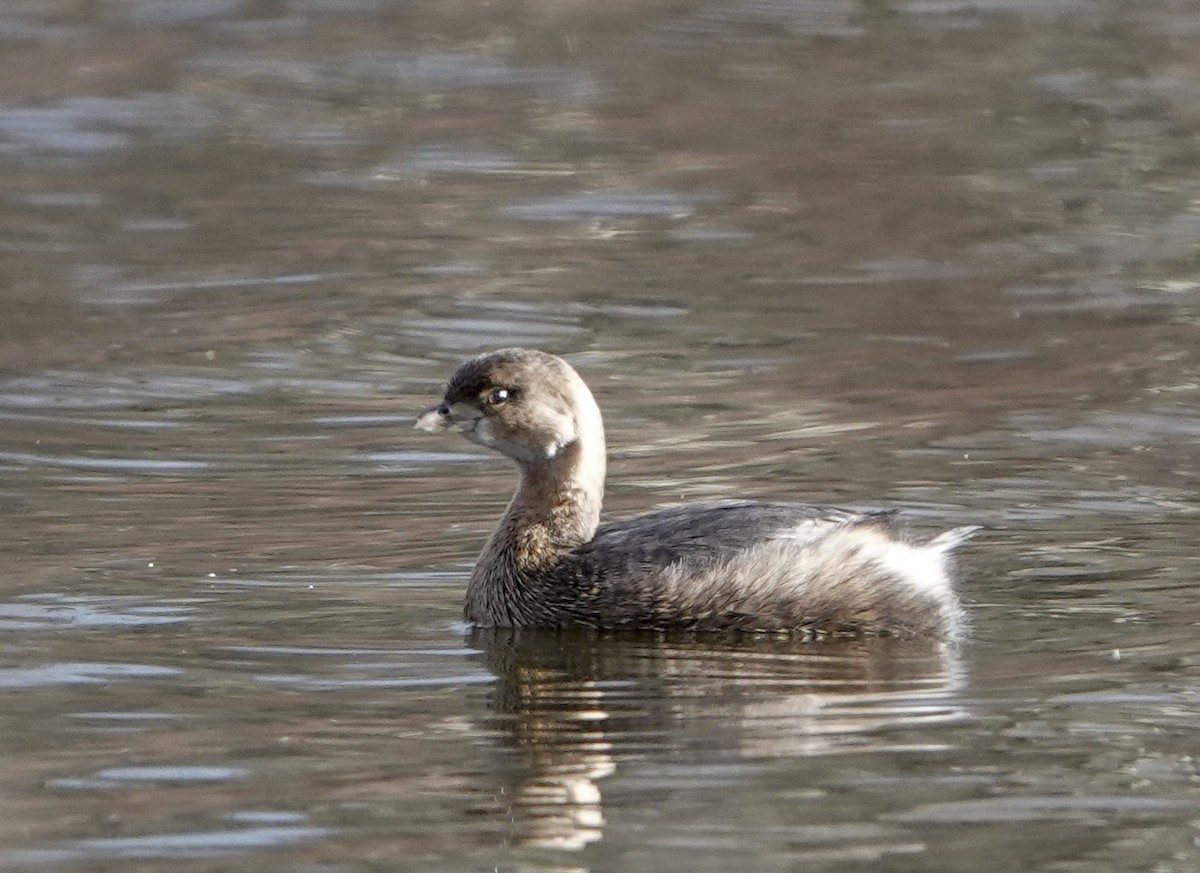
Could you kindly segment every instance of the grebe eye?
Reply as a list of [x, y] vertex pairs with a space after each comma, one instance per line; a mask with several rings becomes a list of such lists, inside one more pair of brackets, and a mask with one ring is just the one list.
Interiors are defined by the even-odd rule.
[[492, 405], [502, 405], [510, 399], [511, 393], [508, 388], [498, 387], [492, 389], [487, 396], [487, 401]]

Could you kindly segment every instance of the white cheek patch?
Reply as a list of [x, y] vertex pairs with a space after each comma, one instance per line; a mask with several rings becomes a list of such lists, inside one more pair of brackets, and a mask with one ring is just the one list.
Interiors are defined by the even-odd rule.
[[550, 415], [545, 427], [548, 437], [541, 447], [546, 458], [551, 459], [555, 457], [568, 445], [577, 439], [573, 421], [570, 416], [558, 412]]

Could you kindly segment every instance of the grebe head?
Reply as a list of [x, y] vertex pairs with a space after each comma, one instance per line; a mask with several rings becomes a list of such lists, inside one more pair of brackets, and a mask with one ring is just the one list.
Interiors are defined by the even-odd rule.
[[468, 439], [512, 458], [524, 467], [552, 464], [570, 447], [603, 457], [604, 437], [599, 411], [588, 388], [570, 365], [558, 357], [539, 351], [511, 348], [480, 355], [463, 362], [451, 379], [441, 402], [418, 417], [414, 427], [431, 433], [455, 427]]

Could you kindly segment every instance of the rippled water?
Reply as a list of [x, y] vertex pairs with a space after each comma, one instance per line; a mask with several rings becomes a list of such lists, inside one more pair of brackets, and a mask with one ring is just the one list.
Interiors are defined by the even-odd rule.
[[[1196, 278], [1200, 15], [1183, 3], [778, 0], [587, 6], [300, 0], [276, 3], [131, 0], [103, 4], [13, 3], [0, 13], [0, 609], [0, 868], [45, 870], [586, 870], [1193, 871], [1200, 865], [1198, 487], [1200, 279]], [[463, 355], [508, 343], [541, 346], [575, 361], [605, 409], [610, 441], [609, 514], [685, 499], [742, 495], [902, 508], [915, 529], [985, 524], [963, 557], [973, 637], [961, 648], [887, 640], [809, 644], [771, 638], [473, 632], [460, 623], [461, 596], [474, 555], [511, 487], [512, 471], [475, 447], [410, 431]]]

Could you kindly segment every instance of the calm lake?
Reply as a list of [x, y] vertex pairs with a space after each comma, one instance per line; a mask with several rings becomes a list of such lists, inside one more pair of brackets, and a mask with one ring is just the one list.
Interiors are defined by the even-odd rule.
[[[1168, 0], [644, 0], [604, 3], [345, 0], [10, 0], [0, 14], [0, 869], [41, 871], [399, 873], [621, 871], [1190, 872], [1200, 867], [1200, 6]], [[610, 454], [607, 518], [691, 499], [751, 497], [898, 509], [917, 533], [976, 523], [986, 530], [962, 550], [962, 591], [975, 630], [965, 643], [471, 631], [460, 618], [469, 568], [515, 481], [510, 464], [454, 437], [411, 430], [465, 355], [515, 344], [564, 354], [589, 382], [606, 415]]]

